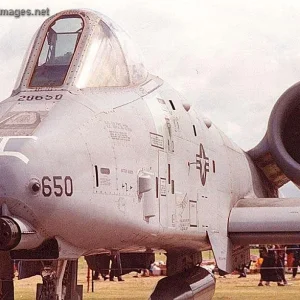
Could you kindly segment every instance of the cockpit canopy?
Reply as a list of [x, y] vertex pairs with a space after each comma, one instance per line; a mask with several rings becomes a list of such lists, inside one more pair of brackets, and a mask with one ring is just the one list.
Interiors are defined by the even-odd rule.
[[50, 89], [89, 88], [114, 87], [122, 87], [136, 85], [144, 81], [147, 76], [147, 72], [142, 62], [141, 56], [128, 35], [108, 18], [98, 13], [87, 10], [72, 10], [61, 12], [51, 17], [44, 22], [36, 34], [24, 60], [16, 86], [16, 90], [41, 89]]

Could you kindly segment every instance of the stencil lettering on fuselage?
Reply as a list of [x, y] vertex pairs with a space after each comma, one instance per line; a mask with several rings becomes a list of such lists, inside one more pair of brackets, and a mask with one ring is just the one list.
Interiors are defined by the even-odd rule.
[[130, 142], [131, 140], [132, 129], [126, 124], [125, 124], [118, 122], [109, 121], [105, 121], [105, 125], [109, 133], [112, 140], [124, 142]]
[[166, 179], [164, 178], [160, 178], [160, 195], [163, 196], [167, 196], [167, 192]]
[[155, 133], [151, 133], [150, 131], [150, 134], [151, 146], [156, 147], [162, 149], [164, 149], [164, 137], [161, 135]]
[[190, 226], [189, 206], [189, 204], [187, 192], [184, 196], [179, 194], [176, 195], [176, 209], [178, 212], [179, 222], [179, 226], [181, 231], [187, 231]]

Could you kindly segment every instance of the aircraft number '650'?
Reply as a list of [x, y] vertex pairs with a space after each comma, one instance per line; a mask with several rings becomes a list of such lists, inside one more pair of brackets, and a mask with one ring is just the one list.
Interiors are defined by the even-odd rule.
[[49, 197], [53, 194], [58, 197], [60, 197], [64, 195], [68, 196], [72, 196], [73, 192], [73, 182], [71, 177], [67, 176], [63, 178], [62, 176], [54, 176], [51, 178], [48, 176], [44, 176], [42, 179], [42, 193], [45, 197]]

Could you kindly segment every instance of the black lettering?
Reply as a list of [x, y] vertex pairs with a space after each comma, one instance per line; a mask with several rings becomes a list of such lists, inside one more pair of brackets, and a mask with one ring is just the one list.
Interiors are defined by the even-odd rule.
[[24, 101], [26, 98], [26, 96], [19, 96], [21, 97], [17, 100], [20, 101]]
[[53, 96], [47, 95], [45, 97], [46, 100], [50, 100], [53, 99]]
[[51, 182], [51, 180], [48, 176], [44, 176], [42, 179], [42, 193], [45, 197], [49, 197], [51, 195], [52, 191], [51, 186], [45, 183], [45, 181]]
[[34, 100], [34, 96], [27, 96], [27, 101], [31, 101]]
[[62, 180], [62, 177], [60, 176], [53, 176], [53, 180], [54, 186], [53, 184], [54, 189], [58, 190], [59, 191], [54, 191], [54, 193], [57, 197], [61, 197], [63, 193], [63, 189], [61, 185], [57, 183], [58, 180]]
[[73, 192], [73, 185], [72, 178], [70, 176], [66, 176], [64, 181], [65, 183], [65, 192], [66, 196], [72, 196]]

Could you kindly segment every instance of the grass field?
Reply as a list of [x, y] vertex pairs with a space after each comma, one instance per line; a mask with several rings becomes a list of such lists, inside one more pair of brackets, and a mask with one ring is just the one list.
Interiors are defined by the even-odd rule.
[[[271, 283], [270, 287], [265, 286], [261, 287], [257, 286], [259, 279], [259, 274], [248, 275], [246, 278], [238, 278], [238, 275], [227, 275], [226, 278], [220, 278], [216, 275], [216, 291], [213, 300], [239, 300], [243, 299], [250, 300], [262, 300], [266, 299], [283, 300], [298, 299], [300, 292], [300, 273], [294, 281], [290, 280], [291, 274], [286, 274], [287, 280], [291, 285], [281, 287], [276, 285], [276, 283]], [[96, 300], [100, 299], [113, 300], [130, 300], [147, 299], [154, 288], [156, 283], [161, 277], [146, 277], [134, 278], [133, 273], [123, 276], [125, 282], [94, 281], [94, 293], [91, 292], [87, 293], [87, 266], [82, 258], [79, 265], [79, 284], [83, 284], [84, 288], [84, 300]], [[30, 300], [35, 299], [35, 294], [36, 284], [42, 280], [37, 276], [32, 278], [15, 282], [15, 299]]]

